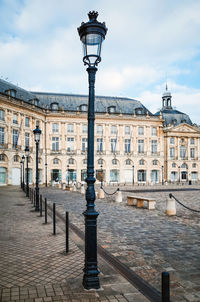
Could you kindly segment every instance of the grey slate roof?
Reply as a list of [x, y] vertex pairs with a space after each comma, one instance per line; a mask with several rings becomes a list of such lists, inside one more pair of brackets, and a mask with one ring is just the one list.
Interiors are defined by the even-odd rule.
[[[163, 109], [161, 110], [162, 118], [165, 120], [164, 125], [166, 126], [170, 124], [171, 125], [177, 125], [182, 123], [186, 123], [190, 125], [194, 125], [193, 124], [189, 116], [186, 114], [177, 110], [173, 109]], [[160, 111], [158, 112], [156, 112], [155, 115], [160, 115]]]
[[[0, 79], [0, 92], [5, 93], [6, 90], [12, 89], [16, 90], [16, 98], [22, 99], [25, 101], [29, 102], [34, 99], [39, 99], [39, 107], [50, 108], [52, 103], [58, 103], [59, 108], [69, 111], [75, 111], [79, 110], [81, 105], [87, 105], [88, 101], [88, 95], [64, 94], [56, 93], [34, 92], [30, 92], [10, 83]], [[140, 101], [129, 98], [115, 97], [99, 96], [95, 96], [95, 111], [101, 113], [107, 112], [110, 106], [115, 106], [116, 110], [116, 113], [128, 114], [132, 114], [137, 113], [137, 109], [142, 109], [142, 114], [146, 114], [153, 115], [146, 107], [142, 105]]]

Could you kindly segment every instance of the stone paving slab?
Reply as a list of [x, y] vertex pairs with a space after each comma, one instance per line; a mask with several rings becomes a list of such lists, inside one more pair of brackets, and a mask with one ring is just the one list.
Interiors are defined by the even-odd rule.
[[52, 233], [53, 230], [51, 218], [48, 216], [48, 224], [44, 225], [44, 217], [42, 218], [35, 211], [30, 201], [18, 187], [0, 187], [0, 194], [0, 280], [0, 301], [11, 301], [15, 302], [19, 301], [28, 302], [69, 301], [73, 302], [80, 301], [133, 301], [134, 296], [138, 301], [147, 302], [148, 300], [102, 259], [99, 259], [99, 265], [101, 272], [100, 276], [101, 280], [101, 289], [97, 291], [87, 291], [83, 289], [82, 285], [84, 254], [80, 248], [79, 238], [70, 231], [69, 253], [65, 254], [65, 235], [61, 227], [57, 226], [57, 233], [55, 237]]
[[[139, 209], [132, 207], [126, 205], [126, 196], [131, 193], [123, 192], [123, 203], [116, 204], [113, 197], [107, 197], [103, 200], [96, 200], [96, 209], [100, 214], [98, 218], [98, 242], [107, 250], [153, 286], [160, 291], [161, 279], [161, 275], [162, 271], [169, 271], [171, 279], [171, 295], [173, 301], [200, 301], [200, 236], [199, 214], [190, 212], [177, 204], [177, 216], [173, 217], [166, 216], [165, 212], [166, 206], [166, 200], [169, 196], [169, 192], [141, 192], [157, 200], [156, 210], [152, 211], [145, 209]], [[82, 213], [85, 209], [86, 202], [85, 197], [76, 192], [68, 192], [51, 188], [46, 189], [42, 189], [43, 193], [49, 200], [54, 201], [58, 200], [63, 203], [63, 207], [60, 206], [61, 213], [65, 209], [70, 211], [70, 221], [83, 230], [84, 225], [84, 221]], [[173, 194], [188, 206], [198, 209], [200, 209], [200, 196], [199, 191], [173, 192]], [[108, 192], [112, 192], [114, 188], [107, 188]]]

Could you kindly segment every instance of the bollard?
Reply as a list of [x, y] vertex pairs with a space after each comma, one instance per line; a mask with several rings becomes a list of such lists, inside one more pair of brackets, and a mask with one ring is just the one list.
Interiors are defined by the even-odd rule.
[[82, 183], [80, 193], [83, 194], [85, 194], [85, 189], [83, 184]]
[[170, 302], [170, 280], [169, 273], [167, 272], [162, 272], [162, 302]]
[[105, 197], [104, 192], [102, 188], [99, 189], [98, 197], [99, 199], [103, 199]]
[[170, 216], [176, 215], [176, 209], [175, 200], [171, 198], [167, 198], [166, 214]]
[[123, 202], [122, 201], [122, 193], [119, 189], [118, 187], [116, 194], [115, 201], [119, 203]]
[[66, 212], [66, 253], [70, 252], [69, 251], [69, 214], [67, 210]]
[[56, 207], [54, 202], [53, 205], [53, 235], [56, 235]]
[[45, 198], [45, 224], [47, 224], [47, 198]]
[[74, 192], [77, 191], [75, 182], [73, 185], [73, 190]]
[[40, 217], [42, 217], [42, 195], [40, 195]]

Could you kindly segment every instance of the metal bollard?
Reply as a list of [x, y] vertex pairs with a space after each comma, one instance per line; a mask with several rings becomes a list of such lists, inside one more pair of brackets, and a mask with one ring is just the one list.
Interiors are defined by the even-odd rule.
[[53, 205], [53, 235], [56, 235], [56, 207], [54, 202]]
[[45, 198], [45, 224], [47, 224], [47, 198]]
[[66, 212], [66, 253], [70, 252], [69, 251], [69, 214], [67, 210]]
[[42, 195], [40, 195], [40, 217], [42, 217]]
[[167, 272], [162, 272], [162, 302], [170, 302], [170, 280], [169, 273]]

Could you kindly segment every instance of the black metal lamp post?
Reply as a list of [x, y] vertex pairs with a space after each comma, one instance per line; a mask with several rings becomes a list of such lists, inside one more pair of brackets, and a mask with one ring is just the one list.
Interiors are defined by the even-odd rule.
[[178, 171], [179, 175], [179, 184], [181, 181], [181, 177], [180, 170], [180, 166], [178, 166], [178, 169], [179, 173]]
[[162, 172], [162, 185], [164, 185], [164, 166], [163, 165], [161, 166]]
[[36, 185], [35, 189], [36, 191], [36, 205], [35, 210], [38, 211], [39, 211], [39, 179], [38, 162], [38, 149], [40, 140], [41, 130], [40, 130], [38, 125], [36, 125], [36, 129], [33, 130], [34, 136], [35, 136], [36, 150]]
[[21, 190], [22, 188], [22, 172], [23, 174], [22, 169], [22, 159], [20, 162], [20, 168], [21, 166], [20, 173], [20, 178]]
[[133, 170], [133, 186], [134, 184], [134, 165], [132, 166]]
[[23, 192], [25, 190], [24, 177], [24, 165], [25, 157], [23, 154], [22, 159], [22, 172], [23, 170], [22, 179], [22, 186]]
[[27, 145], [25, 149], [26, 163], [26, 196], [29, 197], [29, 179], [28, 164], [29, 152], [29, 148]]
[[45, 163], [45, 185], [47, 188], [47, 163]]
[[100, 165], [101, 169], [101, 189], [103, 186], [103, 165], [102, 164]]
[[69, 165], [67, 165], [67, 169], [68, 173], [67, 176], [68, 174], [68, 187], [69, 185]]
[[86, 196], [87, 204], [87, 209], [83, 214], [85, 217], [85, 260], [83, 282], [84, 289], [96, 289], [100, 288], [100, 284], [98, 276], [99, 272], [97, 264], [97, 219], [98, 213], [95, 209], [95, 194], [94, 185], [95, 181], [94, 172], [94, 131], [95, 109], [94, 103], [95, 99], [94, 84], [95, 86], [95, 77], [97, 69], [96, 67], [101, 60], [101, 47], [107, 31], [105, 24], [97, 21], [98, 13], [93, 11], [88, 13], [89, 21], [86, 23], [82, 22], [81, 26], [78, 28], [78, 32], [83, 45], [84, 55], [83, 60], [84, 64], [88, 66], [87, 70], [89, 79], [89, 90], [88, 113], [88, 138], [87, 161], [87, 176], [86, 180], [87, 184]]

